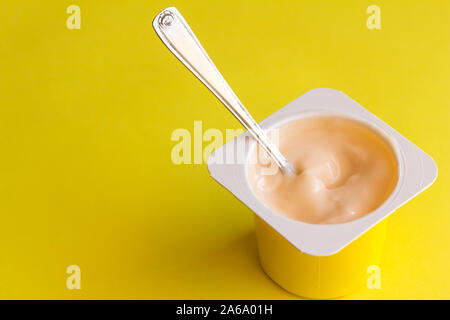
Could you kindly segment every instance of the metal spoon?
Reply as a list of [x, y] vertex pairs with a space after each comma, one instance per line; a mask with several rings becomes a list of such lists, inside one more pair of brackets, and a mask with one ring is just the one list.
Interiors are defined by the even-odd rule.
[[153, 27], [160, 38], [172, 53], [208, 88], [212, 91], [215, 95], [241, 123], [251, 134], [284, 173], [295, 175], [296, 172], [294, 168], [280, 152], [276, 146], [270, 141], [264, 132], [251, 116], [227, 83], [205, 51], [196, 37], [182, 16], [175, 7], [169, 7], [156, 16], [153, 22]]

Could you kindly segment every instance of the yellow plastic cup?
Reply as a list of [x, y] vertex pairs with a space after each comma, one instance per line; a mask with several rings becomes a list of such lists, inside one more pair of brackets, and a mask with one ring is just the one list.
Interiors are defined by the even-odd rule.
[[[272, 210], [263, 204], [252, 191], [247, 178], [247, 166], [249, 157], [255, 145], [248, 133], [244, 133], [213, 152], [208, 161], [208, 168], [211, 176], [253, 211], [256, 217], [255, 224], [259, 255], [262, 267], [268, 276], [286, 290], [300, 296], [312, 298], [331, 298], [345, 295], [364, 285], [369, 278], [368, 267], [374, 265], [379, 266], [386, 230], [386, 218], [398, 208], [431, 185], [437, 177], [437, 168], [433, 159], [399, 133], [342, 92], [332, 89], [320, 88], [311, 90], [296, 99], [264, 120], [259, 124], [265, 129], [273, 128], [296, 118], [318, 113], [337, 114], [362, 122], [372, 127], [390, 142], [397, 156], [399, 176], [397, 186], [387, 200], [377, 209], [361, 218], [349, 222], [332, 225], [314, 225], [290, 219]], [[229, 163], [225, 159], [236, 160]]]
[[255, 214], [255, 225], [259, 257], [262, 268], [269, 277], [287, 291], [303, 297], [325, 299], [338, 297], [346, 295], [366, 284], [369, 275], [367, 271], [370, 265], [379, 265], [386, 233], [386, 220], [381, 222], [337, 253], [326, 256], [315, 256], [301, 252], [263, 220]]

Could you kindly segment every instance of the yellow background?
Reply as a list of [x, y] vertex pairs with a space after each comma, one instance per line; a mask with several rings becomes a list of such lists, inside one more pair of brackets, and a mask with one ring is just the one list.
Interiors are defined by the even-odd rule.
[[[296, 298], [273, 283], [261, 270], [257, 259], [252, 213], [210, 178], [205, 165], [173, 165], [169, 154], [175, 143], [169, 139], [174, 128], [188, 128], [192, 133], [194, 120], [203, 120], [203, 128], [240, 128], [235, 119], [167, 50], [152, 29], [152, 18], [165, 7], [176, 6], [184, 16], [218, 67], [258, 122], [308, 90], [319, 87], [330, 87], [344, 92], [391, 125], [435, 159], [439, 168], [439, 177], [432, 187], [397, 211], [392, 217], [382, 266], [382, 290], [371, 290], [363, 288], [347, 298], [450, 298], [449, 118], [450, 43], [449, 0], [247, 1], [109, 1], [105, 0], [43, 1], [22, 1], [2, 2], [0, 19], [0, 298], [201, 298]], [[81, 266], [81, 290], [67, 290], [65, 268], [73, 264]], [[372, 3], [381, 7], [382, 30], [368, 30], [366, 9]], [[75, 3], [81, 7], [81, 30], [68, 30], [66, 7]]]

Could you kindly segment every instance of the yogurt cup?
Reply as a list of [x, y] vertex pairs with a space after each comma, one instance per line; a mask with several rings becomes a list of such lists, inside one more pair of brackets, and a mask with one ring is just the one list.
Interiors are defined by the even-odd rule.
[[326, 115], [335, 115], [359, 121], [374, 129], [390, 143], [397, 157], [398, 163], [398, 182], [390, 197], [377, 209], [359, 219], [339, 224], [312, 224], [290, 219], [267, 207], [253, 192], [247, 179], [247, 164], [255, 144], [247, 131], [212, 153], [208, 161], [208, 168], [211, 176], [255, 213], [255, 225], [259, 256], [262, 268], [271, 279], [288, 291], [301, 296], [312, 298], [330, 298], [346, 295], [364, 284], [368, 278], [367, 267], [379, 264], [386, 230], [385, 218], [406, 202], [431, 185], [437, 177], [437, 168], [433, 159], [388, 125], [340, 91], [326, 88], [320, 88], [309, 91], [265, 119], [259, 124], [265, 129], [277, 127], [284, 123], [303, 117]]

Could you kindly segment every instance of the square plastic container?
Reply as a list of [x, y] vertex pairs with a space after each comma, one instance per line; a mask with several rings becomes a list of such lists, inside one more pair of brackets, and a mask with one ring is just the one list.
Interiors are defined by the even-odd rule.
[[356, 220], [344, 223], [324, 225], [306, 223], [290, 219], [270, 209], [259, 199], [255, 196], [247, 180], [247, 165], [249, 156], [256, 144], [247, 131], [215, 151], [208, 160], [208, 168], [211, 176], [234, 195], [255, 213], [255, 223], [260, 261], [265, 273], [282, 287], [291, 292], [301, 296], [315, 298], [328, 298], [342, 296], [363, 285], [367, 279], [367, 268], [371, 265], [378, 265], [382, 250], [386, 227], [382, 221], [403, 204], [431, 185], [437, 177], [437, 166], [432, 158], [392, 128], [342, 92], [332, 89], [320, 88], [309, 91], [265, 119], [260, 124], [263, 129], [275, 128], [284, 123], [303, 117], [318, 115], [338, 115], [359, 121], [373, 128], [389, 142], [397, 156], [399, 177], [396, 187], [388, 199], [376, 210]]

